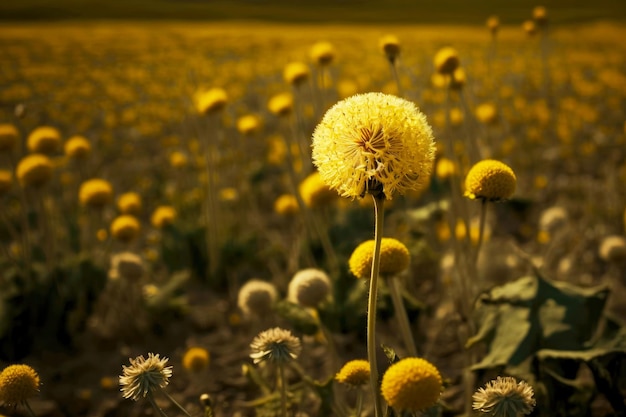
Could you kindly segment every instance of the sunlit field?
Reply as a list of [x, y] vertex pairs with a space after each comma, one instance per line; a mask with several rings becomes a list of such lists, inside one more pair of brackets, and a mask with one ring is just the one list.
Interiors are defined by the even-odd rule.
[[[626, 385], [626, 117], [626, 27], [616, 23], [556, 24], [532, 8], [525, 23], [490, 20], [487, 25], [299, 25], [246, 22], [124, 22], [4, 23], [0, 29], [0, 361], [0, 416], [127, 416], [497, 416], [624, 416]], [[328, 152], [348, 146], [343, 158]]]

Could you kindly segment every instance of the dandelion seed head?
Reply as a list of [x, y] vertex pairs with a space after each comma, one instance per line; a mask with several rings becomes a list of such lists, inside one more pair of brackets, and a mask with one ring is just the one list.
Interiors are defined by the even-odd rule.
[[329, 296], [331, 288], [331, 283], [327, 274], [321, 270], [313, 268], [309, 268], [298, 271], [292, 278], [288, 287], [288, 298], [291, 302], [299, 304], [305, 307], [315, 308]]
[[502, 377], [498, 376], [496, 379], [488, 382], [485, 387], [478, 389], [473, 396], [473, 408], [486, 414], [492, 415], [496, 417], [514, 417], [523, 414], [529, 414], [533, 409], [536, 404], [532, 387], [524, 381], [517, 381], [512, 377]]
[[166, 366], [169, 359], [165, 357], [160, 359], [159, 354], [149, 353], [147, 359], [141, 356], [129, 360], [131, 366], [123, 366], [123, 375], [119, 377], [119, 382], [121, 386], [121, 391], [124, 398], [132, 399], [136, 401], [147, 396], [157, 389], [166, 387], [172, 374], [172, 366]]
[[281, 365], [298, 357], [302, 349], [300, 340], [289, 331], [278, 327], [276, 327], [262, 332], [255, 337], [250, 345], [252, 352], [250, 356], [256, 364], [263, 362], [267, 362]]

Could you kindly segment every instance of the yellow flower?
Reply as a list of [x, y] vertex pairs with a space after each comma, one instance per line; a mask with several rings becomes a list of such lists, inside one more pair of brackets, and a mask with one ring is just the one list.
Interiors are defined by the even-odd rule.
[[450, 80], [449, 87], [454, 90], [459, 90], [465, 86], [467, 79], [465, 71], [462, 67], [458, 67], [452, 72]]
[[87, 157], [91, 152], [91, 146], [88, 140], [81, 136], [72, 136], [65, 144], [64, 149], [65, 155], [71, 158], [76, 159], [83, 159]]
[[191, 372], [199, 372], [203, 370], [208, 366], [210, 357], [209, 353], [206, 349], [199, 347], [191, 347], [184, 354], [182, 362], [185, 369]]
[[352, 387], [359, 387], [369, 383], [370, 373], [370, 365], [368, 361], [364, 360], [352, 360], [347, 362], [335, 376], [335, 380], [341, 383], [346, 384]]
[[17, 144], [19, 139], [19, 133], [17, 129], [14, 125], [10, 124], [0, 124], [0, 153], [5, 152], [11, 151]]
[[272, 96], [268, 102], [268, 108], [273, 115], [280, 116], [288, 116], [292, 112], [294, 104], [293, 100], [293, 96], [289, 93], [280, 93]]
[[261, 119], [256, 115], [247, 115], [240, 117], [237, 121], [237, 129], [241, 134], [246, 135], [251, 135], [258, 132], [262, 126]]
[[188, 159], [186, 155], [181, 152], [175, 151], [169, 155], [169, 161], [170, 165], [174, 168], [182, 168], [186, 166], [188, 162]]
[[158, 228], [162, 228], [167, 225], [171, 224], [175, 220], [177, 216], [177, 212], [173, 207], [169, 206], [159, 206], [153, 213], [151, 217], [151, 223], [154, 227]]
[[485, 103], [478, 106], [475, 111], [477, 119], [483, 123], [488, 125], [492, 125], [496, 123], [498, 119], [498, 113], [496, 108], [494, 104], [489, 103]]
[[489, 17], [486, 22], [486, 25], [491, 34], [494, 36], [496, 35], [499, 29], [500, 25], [500, 21], [498, 17], [494, 15]]
[[309, 207], [320, 207], [328, 204], [337, 198], [337, 193], [331, 190], [323, 181], [319, 173], [315, 172], [305, 178], [299, 186], [299, 191], [303, 201]]
[[390, 406], [399, 411], [407, 410], [410, 411], [417, 411], [425, 409], [436, 404], [440, 396], [442, 389], [442, 378], [437, 368], [429, 362], [421, 358], [410, 357], [401, 360], [390, 366], [383, 376], [381, 387], [382, 394], [384, 398]]
[[425, 117], [413, 103], [398, 97], [381, 93], [369, 93], [353, 96], [339, 102], [328, 110], [316, 128], [313, 135], [313, 160], [322, 178], [331, 187], [347, 198], [363, 197], [366, 192], [381, 193], [389, 200], [395, 192], [403, 194], [410, 189], [419, 190], [425, 188], [428, 183], [432, 169], [435, 152], [432, 131]]
[[458, 53], [455, 48], [449, 47], [444, 47], [439, 50], [435, 55], [434, 60], [434, 64], [436, 72], [443, 74], [451, 74], [459, 67], [460, 63]]
[[0, 196], [1, 196], [9, 191], [12, 185], [13, 180], [11, 171], [5, 170], [0, 170]]
[[27, 139], [27, 147], [30, 152], [48, 154], [53, 153], [58, 150], [61, 143], [61, 138], [60, 133], [56, 128], [48, 126], [42, 126], [33, 130]]
[[[410, 259], [410, 255], [406, 246], [399, 241], [393, 238], [385, 238], [383, 237], [381, 241], [380, 258], [380, 267], [379, 274], [383, 276], [393, 276], [403, 271], [408, 267]], [[370, 278], [373, 255], [375, 244], [375, 240], [369, 240], [360, 244], [353, 252], [349, 260], [349, 267], [352, 274], [359, 278], [365, 279]]]
[[117, 200], [117, 206], [119, 211], [123, 214], [137, 215], [141, 213], [142, 209], [142, 205], [141, 198], [138, 193], [132, 192], [128, 192], [119, 196]]
[[36, 395], [39, 392], [40, 378], [36, 371], [31, 366], [21, 364], [7, 366], [0, 374], [0, 403], [7, 405], [15, 405], [23, 403], [30, 398]]
[[527, 20], [522, 23], [522, 28], [527, 35], [531, 36], [535, 35], [536, 31], [536, 25], [534, 21], [530, 20]]
[[535, 22], [540, 26], [544, 25], [547, 23], [548, 15], [547, 10], [545, 7], [541, 6], [536, 6], [533, 10], [532, 15]]
[[223, 109], [226, 105], [228, 101], [227, 93], [223, 89], [219, 88], [213, 88], [209, 90], [198, 94], [197, 99], [196, 107], [198, 112], [202, 114], [206, 114], [213, 113], [217, 112]]
[[16, 169], [16, 176], [21, 185], [25, 187], [38, 187], [44, 185], [52, 177], [53, 169], [52, 162], [47, 156], [40, 154], [31, 154], [20, 160]]
[[310, 71], [308, 66], [304, 63], [300, 62], [294, 62], [287, 64], [283, 72], [283, 77], [286, 82], [291, 85], [297, 86], [302, 84], [308, 80], [310, 75]]
[[98, 208], [102, 207], [110, 202], [113, 197], [113, 189], [111, 185], [108, 181], [101, 179], [91, 179], [82, 183], [79, 190], [79, 200], [81, 205]]
[[393, 63], [400, 53], [400, 43], [398, 38], [394, 35], [389, 34], [382, 37], [379, 41], [379, 45], [383, 52], [391, 63]]
[[138, 235], [140, 231], [141, 227], [139, 221], [133, 215], [124, 214], [123, 215], [116, 217], [113, 221], [110, 228], [111, 235], [115, 238], [123, 242], [129, 242], [135, 239]]
[[489, 201], [497, 201], [507, 199], [511, 197], [515, 191], [516, 187], [516, 177], [512, 169], [507, 165], [499, 161], [489, 159], [478, 162], [471, 168], [466, 177], [465, 182], [465, 195], [471, 199], [483, 199]]
[[233, 202], [238, 200], [239, 198], [239, 193], [237, 189], [232, 187], [226, 187], [228, 188], [223, 188], [219, 190], [219, 197], [220, 201], [229, 202]]
[[442, 157], [437, 161], [435, 171], [437, 177], [444, 180], [449, 178], [457, 173], [458, 169], [456, 163], [448, 158]]
[[291, 216], [296, 214], [299, 212], [299, 208], [298, 203], [296, 197], [290, 194], [284, 194], [279, 196], [274, 203], [274, 211], [278, 214], [285, 216]]
[[318, 42], [313, 45], [310, 50], [310, 56], [312, 60], [320, 66], [326, 66], [330, 64], [334, 60], [335, 56], [335, 50], [333, 45], [329, 42], [321, 41], [323, 42]]

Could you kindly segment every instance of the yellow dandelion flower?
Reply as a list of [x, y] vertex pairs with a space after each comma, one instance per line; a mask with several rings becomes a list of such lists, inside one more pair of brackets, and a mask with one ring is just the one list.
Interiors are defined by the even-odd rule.
[[169, 154], [169, 162], [171, 167], [176, 168], [182, 168], [188, 165], [188, 159], [186, 155], [181, 152], [177, 151], [175, 151]]
[[135, 239], [139, 234], [141, 228], [139, 220], [133, 216], [127, 214], [123, 214], [123, 215], [116, 217], [113, 221], [110, 228], [111, 236], [123, 242], [129, 242]]
[[454, 175], [456, 175], [458, 171], [457, 164], [453, 161], [447, 158], [443, 157], [437, 161], [435, 170], [435, 174], [437, 178], [444, 180], [449, 178]]
[[87, 139], [82, 136], [73, 136], [66, 141], [64, 148], [64, 154], [70, 158], [78, 160], [86, 158], [91, 152], [91, 147], [90, 143]]
[[[383, 237], [381, 241], [380, 258], [380, 269], [379, 274], [383, 276], [393, 276], [403, 271], [408, 267], [410, 259], [410, 255], [407, 247], [402, 243], [396, 239]], [[359, 278], [368, 279], [371, 274], [371, 268], [375, 244], [375, 240], [369, 240], [360, 244], [353, 252], [349, 260], [349, 267], [352, 274]]]
[[421, 358], [410, 357], [401, 360], [391, 365], [385, 373], [382, 380], [381, 389], [383, 397], [391, 407], [399, 411], [407, 410], [410, 411], [417, 411], [425, 409], [436, 404], [442, 391], [442, 378], [437, 368], [429, 362]]
[[7, 170], [0, 170], [0, 196], [1, 196], [7, 193], [10, 189], [12, 185], [13, 181], [13, 177], [11, 172]]
[[40, 154], [32, 154], [23, 158], [18, 164], [16, 170], [16, 176], [20, 184], [25, 187], [39, 187], [45, 184], [51, 179], [53, 172], [53, 166], [51, 161], [47, 156]]
[[286, 82], [291, 85], [298, 86], [304, 83], [309, 79], [310, 75], [310, 71], [309, 67], [305, 63], [299, 62], [293, 62], [286, 65], [283, 72], [283, 77]]
[[220, 88], [213, 88], [203, 92], [199, 93], [197, 96], [196, 108], [198, 112], [202, 114], [206, 114], [215, 113], [223, 109], [226, 105], [228, 101], [228, 97], [226, 91]]
[[48, 126], [40, 126], [31, 132], [27, 139], [27, 147], [30, 152], [37, 153], [50, 154], [55, 152], [59, 149], [61, 142], [61, 137], [60, 133], [56, 128]]
[[113, 195], [113, 187], [108, 181], [101, 179], [91, 179], [82, 183], [79, 190], [79, 202], [84, 206], [89, 207], [100, 208], [111, 202]]
[[0, 374], [0, 403], [7, 405], [16, 405], [21, 404], [37, 394], [39, 390], [40, 378], [36, 371], [30, 366], [23, 364], [17, 364], [6, 367]]
[[537, 29], [536, 26], [535, 22], [531, 20], [527, 20], [522, 23], [522, 28], [525, 33], [529, 36], [531, 36], [535, 35]]
[[310, 50], [310, 56], [313, 62], [320, 66], [325, 66], [330, 65], [335, 58], [335, 54], [336, 55], [334, 46], [330, 42], [321, 41], [323, 42], [318, 42], [313, 45]]
[[240, 117], [237, 121], [237, 129], [241, 134], [246, 135], [251, 135], [260, 131], [262, 126], [261, 118], [256, 115], [251, 114]]
[[465, 85], [467, 81], [467, 77], [465, 71], [462, 67], [459, 67], [453, 71], [450, 78], [449, 83], [449, 88], [456, 90], [461, 90]]
[[535, 6], [532, 13], [533, 19], [537, 24], [538, 26], [542, 26], [546, 24], [548, 20], [548, 14], [547, 9], [543, 6]]
[[395, 35], [389, 34], [382, 37], [379, 41], [379, 46], [390, 62], [393, 63], [400, 54], [400, 43], [398, 38]]
[[203, 371], [208, 366], [209, 362], [210, 356], [209, 352], [205, 349], [201, 347], [190, 347], [185, 353], [182, 360], [183, 366], [186, 370], [195, 373]]
[[350, 97], [337, 103], [328, 110], [316, 128], [313, 135], [313, 160], [322, 178], [330, 188], [338, 191], [343, 197], [363, 197], [366, 192], [381, 193], [390, 200], [395, 192], [403, 194], [410, 189], [420, 190], [427, 186], [432, 169], [435, 153], [432, 130], [425, 117], [413, 103], [401, 98], [381, 93], [368, 93]]
[[314, 172], [305, 178], [299, 186], [299, 192], [306, 206], [315, 208], [325, 206], [337, 198], [337, 193], [330, 189], [324, 182], [318, 172]]
[[0, 124], [0, 153], [5, 152], [12, 151], [19, 141], [19, 132], [17, 128], [11, 124]]
[[493, 15], [488, 18], [486, 22], [486, 25], [492, 36], [496, 35], [500, 27], [500, 20], [498, 16]]
[[177, 216], [177, 212], [173, 207], [169, 206], [158, 206], [153, 213], [151, 217], [151, 224], [155, 227], [160, 229], [168, 225], [173, 223]]
[[298, 213], [299, 209], [298, 202], [295, 196], [290, 194], [284, 194], [279, 196], [274, 203], [274, 211], [278, 214], [284, 216], [292, 216]]
[[134, 192], [128, 192], [119, 196], [117, 200], [117, 207], [119, 211], [123, 214], [135, 215], [136, 216], [140, 214], [142, 210], [142, 203], [140, 195]]
[[366, 360], [352, 360], [347, 362], [335, 376], [335, 380], [338, 382], [355, 388], [363, 386], [369, 383], [370, 373], [370, 363]]
[[288, 93], [280, 93], [271, 97], [268, 103], [268, 108], [271, 113], [277, 116], [286, 116], [290, 115], [293, 109], [294, 103], [292, 94]]
[[495, 124], [498, 120], [498, 114], [497, 109], [494, 104], [490, 103], [485, 103], [478, 106], [475, 111], [476, 116], [479, 121], [485, 124], [490, 125]]
[[233, 202], [238, 200], [239, 198], [239, 194], [238, 190], [232, 187], [228, 187], [219, 190], [219, 197], [220, 201], [229, 202]]
[[515, 191], [516, 187], [516, 177], [513, 170], [507, 165], [499, 161], [487, 159], [479, 162], [472, 166], [465, 179], [465, 195], [471, 199], [483, 199], [489, 201], [497, 201], [507, 199], [511, 197]]
[[435, 55], [434, 60], [434, 64], [436, 72], [443, 74], [451, 74], [460, 66], [460, 62], [457, 50], [451, 47], [444, 47], [439, 50]]

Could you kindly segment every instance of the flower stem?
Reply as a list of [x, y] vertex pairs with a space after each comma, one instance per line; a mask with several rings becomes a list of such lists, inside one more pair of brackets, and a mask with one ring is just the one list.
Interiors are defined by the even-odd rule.
[[283, 364], [279, 364], [278, 366], [279, 372], [279, 380], [280, 386], [281, 402], [282, 416], [287, 417], [287, 407], [286, 388], [286, 384], [284, 372], [284, 368]]
[[395, 276], [389, 279], [389, 288], [395, 312], [395, 316], [399, 323], [402, 336], [404, 340], [404, 344], [408, 351], [410, 356], [417, 357], [417, 350], [407, 315], [401, 295], [401, 280]]
[[166, 413], [157, 405], [152, 395], [152, 393], [148, 393], [147, 397], [149, 401], [153, 407], [161, 417], [168, 417]]
[[161, 388], [161, 392], [182, 412], [188, 417], [191, 417], [191, 415], [186, 411], [184, 407], [182, 407], [168, 392]]
[[477, 244], [474, 257], [474, 266], [477, 262], [484, 237], [484, 232], [486, 216], [487, 205], [487, 201], [484, 199], [482, 199], [481, 204], [480, 215], [479, 232]]
[[356, 394], [356, 406], [355, 417], [360, 417], [362, 411], [363, 401], [363, 393], [362, 389], [359, 389]]
[[376, 417], [382, 417], [382, 406], [378, 383], [378, 371], [376, 353], [376, 338], [375, 331], [376, 327], [377, 299], [377, 285], [380, 263], [380, 252], [382, 235], [384, 212], [383, 208], [384, 200], [384, 196], [380, 195], [372, 195], [375, 209], [375, 246], [373, 256], [370, 283], [367, 317], [367, 342], [368, 358], [370, 365], [370, 383], [374, 401]]

